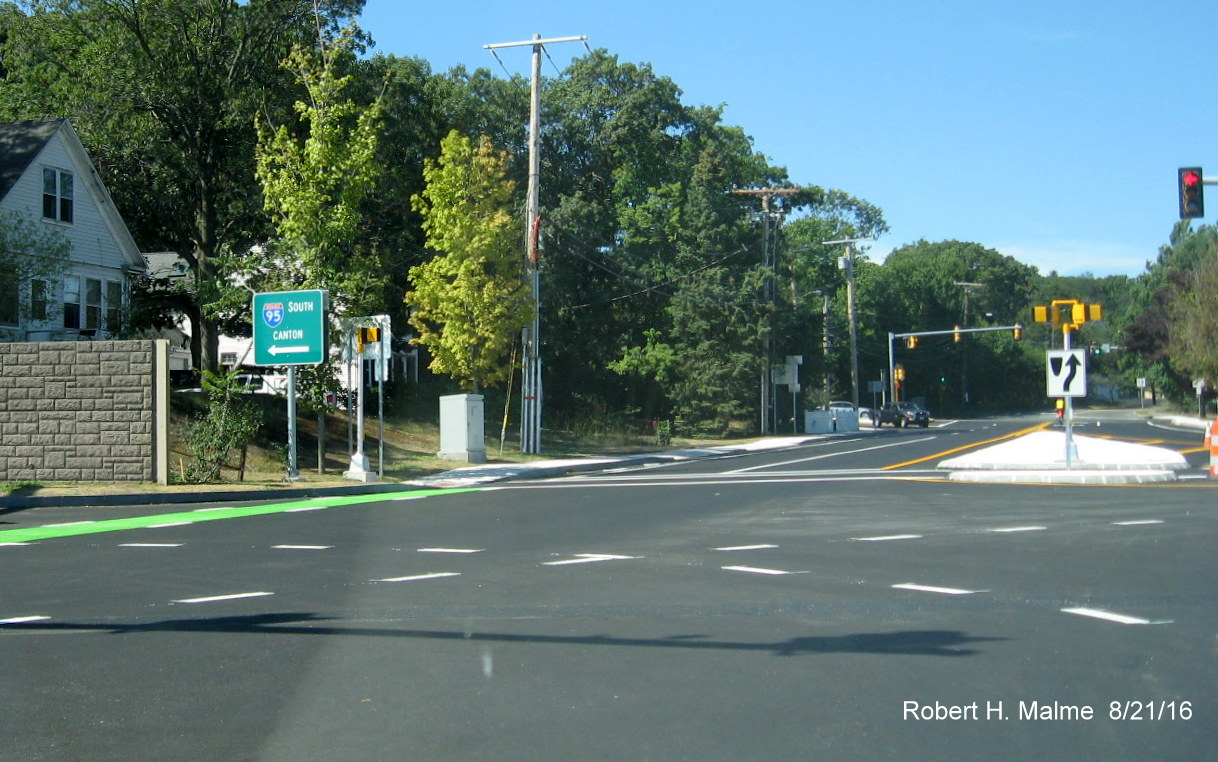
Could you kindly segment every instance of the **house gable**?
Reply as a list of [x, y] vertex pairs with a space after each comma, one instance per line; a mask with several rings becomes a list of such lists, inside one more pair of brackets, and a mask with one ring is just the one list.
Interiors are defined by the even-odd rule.
[[[110, 337], [126, 304], [130, 275], [145, 272], [145, 263], [69, 120], [65, 119], [0, 124], [0, 208], [58, 232], [71, 244], [70, 270], [62, 284], [52, 284], [49, 299], [64, 307], [62, 312], [44, 317], [32, 316], [17, 325], [0, 326], [0, 337], [12, 340], [73, 339], [83, 336]], [[21, 298], [31, 298], [27, 290]]]

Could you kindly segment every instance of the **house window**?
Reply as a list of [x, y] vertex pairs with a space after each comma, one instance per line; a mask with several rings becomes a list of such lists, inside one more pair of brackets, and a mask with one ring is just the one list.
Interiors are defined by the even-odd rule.
[[118, 335], [122, 329], [122, 283], [117, 281], [106, 281], [105, 306], [105, 326], [106, 332], [112, 335]]
[[19, 296], [17, 280], [11, 278], [8, 282], [0, 283], [0, 325], [17, 325], [19, 320]]
[[50, 168], [43, 168], [44, 181], [43, 198], [43, 218], [68, 223], [73, 222], [74, 179], [71, 172]]
[[50, 307], [49, 302], [50, 295], [49, 290], [50, 285], [46, 280], [38, 279], [31, 280], [30, 304], [31, 308], [30, 315], [31, 320], [36, 321], [44, 321], [48, 319]]
[[81, 324], [80, 280], [78, 276], [70, 276], [64, 279], [63, 294], [64, 305], [63, 320], [64, 329], [79, 329]]
[[101, 328], [102, 305], [102, 280], [86, 278], [85, 301], [85, 318], [83, 330], [95, 332]]

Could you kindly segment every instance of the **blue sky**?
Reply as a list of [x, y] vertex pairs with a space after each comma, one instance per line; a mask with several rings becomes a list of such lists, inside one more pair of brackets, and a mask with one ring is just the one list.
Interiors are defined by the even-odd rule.
[[[1047, 272], [1138, 275], [1157, 254], [1178, 218], [1176, 168], [1199, 165], [1218, 176], [1216, 61], [1208, 40], [1218, 25], [1218, 4], [1210, 0], [1082, 1], [891, 0], [807, 1], [780, 5], [722, 0], [615, 0], [415, 2], [368, 0], [360, 25], [373, 36], [378, 52], [427, 59], [437, 72], [458, 64], [505, 73], [483, 44], [578, 35], [628, 62], [647, 63], [681, 87], [686, 104], [724, 105], [724, 122], [742, 127], [771, 162], [787, 168], [793, 182], [841, 189], [881, 207], [892, 231], [870, 246], [869, 256], [880, 262], [891, 249], [920, 239], [976, 241]], [[579, 42], [551, 46], [548, 53], [559, 69], [586, 50]], [[530, 54], [525, 48], [499, 52], [509, 72], [527, 74]], [[1218, 209], [1218, 187], [1210, 187], [1211, 210]], [[546, 61], [543, 76], [556, 76], [555, 67]]]

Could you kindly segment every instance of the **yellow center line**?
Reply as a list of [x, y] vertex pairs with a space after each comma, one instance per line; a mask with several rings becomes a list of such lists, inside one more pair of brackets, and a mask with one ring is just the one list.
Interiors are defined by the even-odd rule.
[[885, 467], [880, 470], [893, 470], [941, 458], [959, 452], [1014, 438], [1048, 428], [1053, 422], [1047, 422], [1016, 431], [1006, 435], [943, 451], [917, 459], [891, 465]]

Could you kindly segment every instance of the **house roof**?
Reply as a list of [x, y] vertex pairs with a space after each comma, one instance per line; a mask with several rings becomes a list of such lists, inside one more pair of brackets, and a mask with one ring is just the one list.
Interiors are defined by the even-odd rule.
[[62, 119], [51, 119], [6, 123], [0, 124], [0, 198], [6, 196], [32, 162], [42, 150], [66, 120]]
[[69, 119], [58, 118], [5, 123], [0, 123], [0, 201], [5, 198], [50, 141], [58, 135], [81, 175], [80, 180], [87, 189], [97, 206], [98, 213], [132, 272], [145, 272], [147, 267], [129, 231], [120, 215]]

